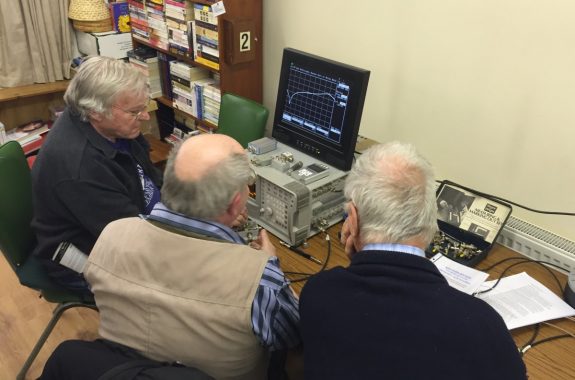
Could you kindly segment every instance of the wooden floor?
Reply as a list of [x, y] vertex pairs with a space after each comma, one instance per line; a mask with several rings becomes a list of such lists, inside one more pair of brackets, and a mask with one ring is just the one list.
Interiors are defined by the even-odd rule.
[[[38, 293], [19, 284], [18, 280], [3, 256], [0, 256], [0, 380], [14, 380], [52, 315], [54, 304], [49, 303], [38, 297]], [[48, 357], [59, 343], [68, 339], [93, 339], [97, 338], [98, 312], [84, 308], [74, 308], [65, 311], [28, 373], [26, 379], [35, 379], [39, 376]]]

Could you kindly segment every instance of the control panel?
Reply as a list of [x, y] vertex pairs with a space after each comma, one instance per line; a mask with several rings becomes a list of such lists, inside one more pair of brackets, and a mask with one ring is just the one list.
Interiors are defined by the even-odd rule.
[[247, 205], [250, 218], [270, 232], [285, 242], [296, 246], [304, 242], [307, 238], [316, 234], [322, 230], [337, 223], [342, 220], [344, 201], [343, 189], [347, 172], [337, 169], [303, 153], [292, 149], [282, 143], [277, 143], [277, 148], [264, 154], [256, 154], [252, 152], [247, 152], [257, 177], [255, 184], [251, 189]]

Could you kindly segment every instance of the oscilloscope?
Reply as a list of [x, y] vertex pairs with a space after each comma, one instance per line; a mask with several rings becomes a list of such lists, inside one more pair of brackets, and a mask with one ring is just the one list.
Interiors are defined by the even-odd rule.
[[347, 172], [342, 171], [278, 142], [276, 149], [261, 155], [250, 152], [248, 154], [256, 173], [256, 181], [251, 190], [247, 205], [249, 215], [252, 220], [285, 242], [295, 246], [299, 245], [309, 237], [338, 222], [342, 219], [344, 202], [343, 187]]
[[286, 47], [283, 54], [272, 135], [279, 141], [344, 171], [351, 168], [352, 161], [370, 74], [369, 71]]
[[290, 245], [299, 245], [309, 237], [342, 220], [344, 201], [343, 189], [347, 171], [351, 168], [370, 72], [365, 70], [286, 47], [283, 54], [272, 135], [278, 142], [270, 152], [265, 142], [259, 142], [252, 147], [249, 155], [257, 176], [247, 207], [251, 219]]

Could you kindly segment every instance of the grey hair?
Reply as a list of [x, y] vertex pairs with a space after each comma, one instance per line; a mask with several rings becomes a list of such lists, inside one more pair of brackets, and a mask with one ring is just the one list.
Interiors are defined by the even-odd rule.
[[344, 190], [346, 198], [353, 202], [358, 212], [360, 237], [363, 243], [399, 243], [413, 237], [422, 238], [426, 245], [430, 243], [437, 229], [437, 215], [434, 172], [429, 162], [419, 154], [413, 145], [396, 142], [372, 146], [359, 157], [347, 178]]
[[234, 153], [221, 161], [199, 180], [191, 181], [182, 180], [176, 175], [174, 164], [181, 145], [177, 144], [169, 155], [164, 174], [164, 180], [162, 188], [162, 203], [172, 210], [190, 217], [211, 220], [225, 212], [235, 194], [243, 190], [252, 176], [252, 171], [247, 157], [241, 153]]
[[107, 117], [111, 117], [111, 110], [119, 94], [130, 92], [137, 96], [149, 94], [148, 78], [140, 71], [127, 62], [107, 57], [96, 56], [87, 58], [80, 66], [70, 83], [64, 95], [64, 99], [72, 112], [80, 116], [82, 120], [88, 121], [90, 112], [100, 113]]

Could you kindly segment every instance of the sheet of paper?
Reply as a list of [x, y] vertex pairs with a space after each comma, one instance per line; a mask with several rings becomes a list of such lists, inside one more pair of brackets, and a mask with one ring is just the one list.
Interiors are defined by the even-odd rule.
[[[575, 315], [575, 310], [566, 303], [551, 291], [524, 272], [503, 278], [495, 288], [487, 293], [479, 294], [477, 297], [482, 299], [492, 306], [503, 318], [509, 330], [524, 326], [531, 325], [543, 321], [571, 316]], [[489, 281], [484, 283], [480, 290], [487, 289], [494, 285], [495, 281]]]
[[489, 276], [488, 273], [479, 271], [456, 262], [441, 254], [437, 254], [430, 259], [436, 266], [440, 272], [446, 279], [450, 286], [468, 294], [473, 294]]

